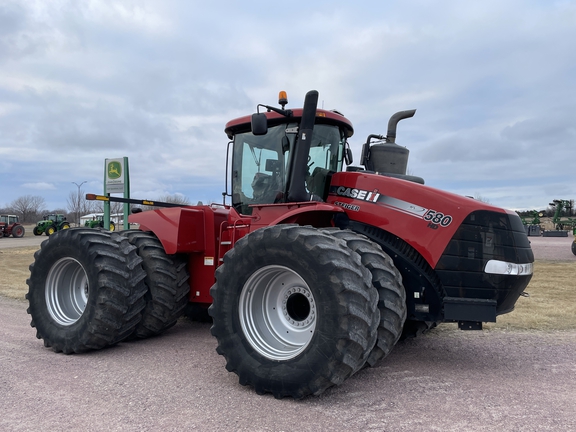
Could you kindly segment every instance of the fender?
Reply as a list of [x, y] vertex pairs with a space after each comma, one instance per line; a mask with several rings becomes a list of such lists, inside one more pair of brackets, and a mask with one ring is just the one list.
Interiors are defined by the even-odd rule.
[[214, 257], [216, 248], [215, 239], [217, 238], [220, 226], [228, 217], [230, 210], [224, 207], [202, 206], [191, 206], [187, 207], [179, 207], [165, 208], [129, 215], [129, 222], [139, 224], [141, 230], [153, 232], [161, 242], [167, 254], [203, 252]]
[[336, 205], [322, 202], [310, 201], [309, 202], [273, 204], [267, 205], [255, 205], [252, 216], [251, 232], [262, 227], [281, 224], [289, 224], [310, 225], [316, 227], [324, 227], [332, 225], [331, 221], [335, 214], [345, 213], [344, 209]]

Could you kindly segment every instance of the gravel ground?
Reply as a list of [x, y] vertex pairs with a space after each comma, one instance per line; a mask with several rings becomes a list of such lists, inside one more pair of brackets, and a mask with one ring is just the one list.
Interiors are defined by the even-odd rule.
[[[576, 331], [556, 332], [514, 332], [504, 331], [462, 332], [450, 327], [433, 331], [424, 336], [398, 344], [390, 356], [375, 367], [363, 370], [340, 386], [329, 390], [321, 396], [297, 401], [256, 395], [252, 389], [239, 385], [236, 375], [225, 371], [225, 360], [215, 352], [216, 344], [209, 331], [209, 325], [182, 320], [163, 336], [143, 341], [120, 344], [112, 348], [80, 355], [55, 354], [36, 339], [24, 302], [0, 297], [0, 431], [80, 431], [136, 431], [225, 430], [246, 431], [317, 430], [356, 431], [576, 431]], [[530, 238], [537, 259], [576, 259], [569, 250], [571, 238]]]
[[29, 236], [27, 235], [21, 238], [6, 237], [0, 238], [0, 249], [7, 249], [20, 247], [24, 247], [39, 246], [43, 241], [47, 239], [46, 235], [38, 236]]
[[574, 240], [574, 236], [570, 234], [568, 237], [529, 237], [536, 260], [572, 261], [576, 261], [576, 256], [571, 251], [571, 245]]
[[216, 342], [209, 334], [209, 325], [182, 320], [162, 337], [131, 343], [122, 343], [115, 347], [82, 355], [55, 354], [35, 338], [22, 302], [2, 298], [0, 302], [0, 395], [0, 431], [80, 431], [167, 431], [192, 430], [279, 431], [284, 430], [411, 431], [517, 431], [576, 430], [576, 332], [465, 332], [454, 330], [433, 331], [425, 336], [398, 344], [390, 356], [375, 367], [363, 370], [340, 386], [329, 390], [321, 396], [297, 401], [290, 399], [276, 400], [269, 395], [259, 396], [249, 388], [239, 385], [235, 375], [224, 370], [224, 359], [215, 352]]

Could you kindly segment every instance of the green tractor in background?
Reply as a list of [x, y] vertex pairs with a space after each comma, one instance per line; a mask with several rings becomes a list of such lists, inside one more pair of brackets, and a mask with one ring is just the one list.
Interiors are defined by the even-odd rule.
[[556, 230], [563, 230], [567, 228], [572, 230], [576, 229], [576, 220], [569, 217], [565, 217], [561, 216], [564, 211], [569, 216], [572, 214], [573, 204], [574, 206], [574, 200], [553, 200], [553, 202], [548, 204], [556, 210], [552, 220], [552, 222], [555, 224]]
[[57, 231], [70, 228], [70, 224], [66, 220], [66, 216], [62, 214], [50, 214], [44, 216], [42, 221], [38, 221], [36, 226], [34, 227], [33, 232], [34, 235], [41, 235], [45, 233], [48, 237]]
[[552, 220], [557, 230], [572, 229], [572, 233], [574, 236], [574, 240], [571, 246], [571, 250], [574, 255], [576, 255], [576, 219], [570, 218], [562, 218], [561, 214], [565, 209], [569, 217], [572, 214], [572, 210], [574, 206], [574, 200], [553, 200], [553, 202], [549, 204], [551, 207], [555, 208], [555, 213]]
[[[103, 228], [104, 226], [104, 216], [102, 215], [95, 215], [92, 220], [87, 220], [84, 225], [85, 227], [92, 228]], [[110, 231], [115, 231], [115, 225], [113, 221], [110, 221]]]

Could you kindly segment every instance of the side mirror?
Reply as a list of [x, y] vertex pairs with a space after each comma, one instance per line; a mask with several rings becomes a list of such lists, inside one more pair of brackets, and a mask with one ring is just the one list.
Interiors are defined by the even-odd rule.
[[268, 127], [267, 124], [267, 116], [263, 113], [256, 113], [252, 115], [251, 124], [252, 133], [257, 136], [259, 135], [263, 135], [267, 134]]
[[346, 145], [345, 152], [344, 156], [346, 164], [347, 165], [349, 165], [353, 163], [353, 154], [347, 142]]
[[142, 208], [140, 207], [135, 207], [131, 208], [131, 213], [134, 214], [140, 213], [142, 212]]

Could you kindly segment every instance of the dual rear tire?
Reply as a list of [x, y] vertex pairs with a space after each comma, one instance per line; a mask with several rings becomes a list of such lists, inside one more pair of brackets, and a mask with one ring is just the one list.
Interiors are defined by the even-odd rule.
[[178, 319], [183, 313], [188, 301], [188, 296], [190, 288], [186, 257], [177, 255], [167, 255], [161, 243], [153, 233], [136, 230], [130, 230], [121, 232], [137, 250], [138, 255], [142, 260], [142, 266], [146, 274], [145, 280], [146, 290], [144, 297], [146, 305], [142, 312], [142, 318], [133, 332], [132, 337], [140, 339], [158, 335], [175, 325]]
[[42, 243], [40, 250], [35, 253], [35, 261], [30, 267], [29, 290], [26, 296], [29, 302], [28, 312], [32, 317], [31, 326], [36, 328], [38, 338], [44, 339], [44, 346], [52, 348], [55, 352], [78, 353], [113, 345], [127, 338], [143, 338], [160, 334], [175, 324], [187, 301], [188, 285], [188, 274], [185, 261], [178, 257], [166, 255], [161, 244], [153, 234], [136, 231], [117, 233], [93, 229], [77, 228], [58, 231]]
[[29, 290], [26, 296], [29, 302], [28, 312], [32, 317], [31, 326], [36, 328], [38, 338], [44, 339], [44, 346], [52, 348], [55, 352], [78, 353], [113, 345], [130, 335], [141, 318], [141, 312], [145, 305], [143, 297], [146, 291], [144, 280], [145, 274], [135, 248], [125, 237], [92, 230], [80, 229], [70, 229], [57, 232], [42, 243], [40, 250], [35, 253], [35, 261], [30, 267], [31, 274], [27, 282]]

